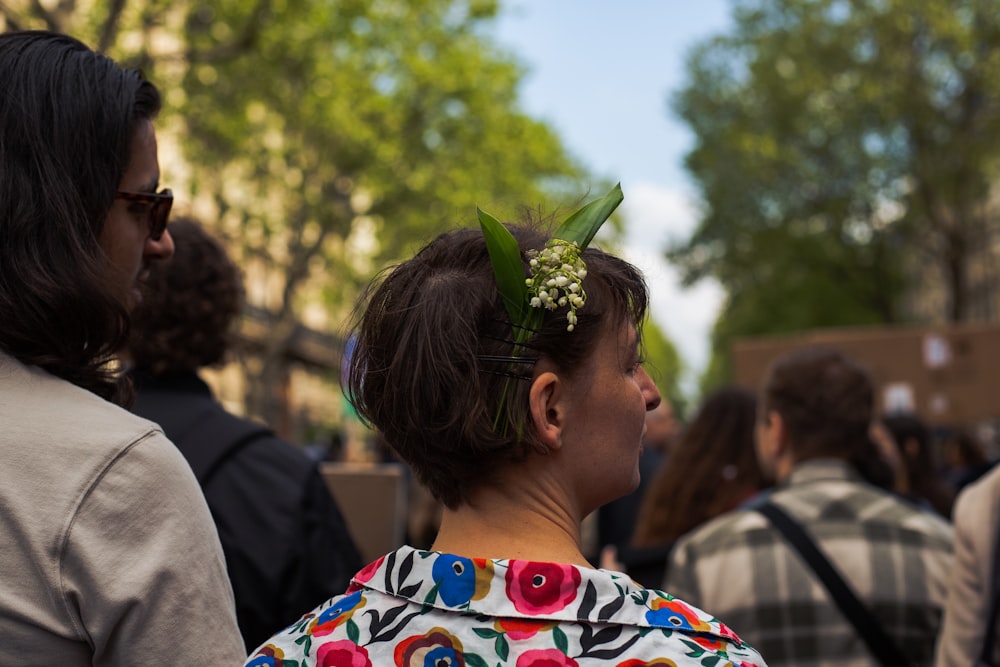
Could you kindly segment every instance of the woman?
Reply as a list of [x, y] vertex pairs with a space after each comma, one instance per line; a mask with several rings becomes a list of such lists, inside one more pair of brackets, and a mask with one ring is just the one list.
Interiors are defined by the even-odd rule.
[[116, 373], [113, 356], [126, 342], [130, 310], [139, 301], [148, 264], [168, 258], [174, 249], [166, 224], [172, 198], [169, 191], [157, 192], [159, 170], [153, 121], [161, 105], [158, 91], [136, 71], [124, 69], [72, 38], [42, 31], [0, 34], [0, 464], [0, 664], [87, 666], [186, 663], [232, 664], [244, 656], [221, 551], [208, 509], [187, 463], [156, 426], [123, 410], [131, 395], [129, 383]]
[[572, 216], [550, 239], [527, 228], [505, 228], [480, 211], [482, 231], [462, 230], [441, 235], [372, 288], [358, 326], [347, 386], [353, 404], [383, 435], [445, 507], [439, 533], [430, 552], [403, 547], [362, 569], [345, 595], [326, 602], [259, 649], [247, 665], [267, 665], [294, 658], [304, 664], [401, 665], [643, 665], [659, 659], [692, 665], [695, 653], [761, 665], [759, 656], [716, 619], [664, 594], [642, 588], [620, 573], [593, 569], [581, 553], [580, 520], [602, 504], [635, 489], [645, 413], [661, 400], [642, 364], [638, 333], [647, 308], [647, 291], [639, 272], [626, 262], [585, 245], [621, 199], [618, 189]]
[[[733, 387], [717, 390], [705, 400], [695, 418], [672, 449], [670, 458], [653, 482], [642, 504], [633, 541], [635, 547], [650, 548], [674, 543], [681, 536], [713, 518], [738, 506], [765, 486], [756, 458], [754, 444], [754, 428], [756, 416], [756, 396], [748, 390]], [[659, 559], [658, 581], [663, 582], [664, 559]]]

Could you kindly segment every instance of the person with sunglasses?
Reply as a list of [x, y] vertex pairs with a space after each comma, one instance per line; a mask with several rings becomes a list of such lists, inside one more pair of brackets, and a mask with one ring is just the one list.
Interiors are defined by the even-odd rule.
[[159, 91], [137, 71], [125, 69], [71, 37], [42, 31], [0, 33], [0, 517], [0, 664], [119, 665], [183, 663], [236, 664], [244, 657], [224, 561], [213, 521], [189, 466], [158, 427], [125, 411], [133, 393], [115, 358], [127, 341], [131, 310], [139, 303], [150, 264], [170, 257], [174, 244], [166, 227], [173, 198], [169, 190], [160, 191], [156, 139], [152, 122], [161, 106]]

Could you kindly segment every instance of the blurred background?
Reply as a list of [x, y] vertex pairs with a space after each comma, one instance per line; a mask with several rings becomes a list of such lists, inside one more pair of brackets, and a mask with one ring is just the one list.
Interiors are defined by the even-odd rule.
[[880, 408], [916, 411], [936, 427], [973, 426], [993, 443], [1000, 378], [1000, 237], [1000, 0], [646, 0], [612, 4], [581, 0], [112, 0], [5, 0], [0, 3], [0, 30], [46, 28], [68, 32], [124, 62], [139, 66], [164, 92], [166, 106], [158, 124], [162, 184], [174, 188], [177, 212], [195, 216], [222, 239], [244, 271], [248, 294], [240, 355], [209, 379], [229, 409], [264, 420], [288, 439], [308, 445], [318, 458], [378, 459], [378, 443], [358, 425], [339, 392], [344, 327], [360, 289], [379, 269], [410, 253], [439, 231], [473, 224], [476, 204], [510, 221], [530, 210], [565, 213], [620, 179], [627, 199], [601, 241], [644, 268], [655, 300], [647, 340], [651, 371], [681, 417], [708, 390], [729, 381], [755, 387], [766, 361], [788, 346], [819, 340], [843, 346], [870, 366], [880, 387]]

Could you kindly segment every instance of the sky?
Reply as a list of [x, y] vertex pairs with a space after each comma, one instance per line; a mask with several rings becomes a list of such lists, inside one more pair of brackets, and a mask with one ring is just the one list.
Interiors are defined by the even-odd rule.
[[627, 226], [625, 256], [644, 271], [652, 296], [651, 315], [674, 342], [689, 369], [681, 386], [691, 396], [709, 357], [709, 334], [724, 294], [715, 282], [703, 281], [692, 288], [682, 288], [676, 271], [662, 259], [662, 252], [671, 240], [685, 238], [697, 221], [697, 190], [683, 168], [683, 159], [693, 142], [692, 133], [670, 109], [669, 96], [684, 85], [686, 55], [693, 45], [730, 27], [730, 0], [626, 0], [616, 3], [592, 0], [504, 0], [494, 38], [528, 70], [520, 87], [522, 109], [553, 127], [569, 151], [596, 176], [621, 181], [625, 199], [622, 205]]

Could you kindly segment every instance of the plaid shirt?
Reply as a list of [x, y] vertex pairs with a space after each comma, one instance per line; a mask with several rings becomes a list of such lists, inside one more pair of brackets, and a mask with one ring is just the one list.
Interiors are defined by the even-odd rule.
[[[786, 484], [771, 495], [770, 500], [796, 519], [813, 539], [914, 665], [931, 665], [946, 596], [947, 578], [952, 559], [952, 531], [944, 520], [863, 482], [844, 461], [826, 459], [804, 462], [794, 469]], [[838, 610], [823, 584], [777, 530], [750, 506], [717, 518], [681, 539], [672, 554], [664, 590], [716, 615], [759, 651], [772, 667], [787, 665], [831, 666], [872, 665], [874, 660], [854, 628]]]

